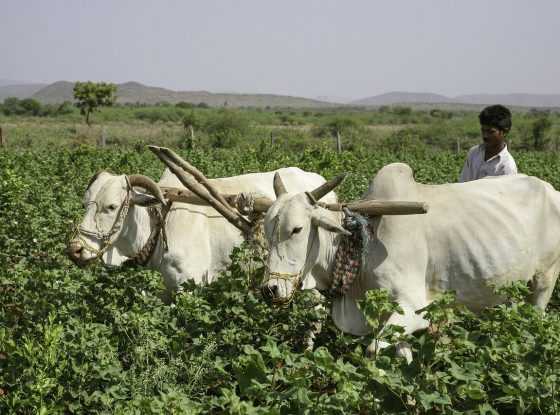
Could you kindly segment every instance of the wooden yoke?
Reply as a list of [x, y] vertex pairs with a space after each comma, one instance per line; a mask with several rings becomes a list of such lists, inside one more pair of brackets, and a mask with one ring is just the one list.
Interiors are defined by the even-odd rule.
[[[247, 235], [251, 232], [251, 223], [237, 211], [231, 207], [219, 193], [210, 185], [205, 177], [199, 172], [200, 176], [204, 179], [206, 185], [213, 189], [211, 194], [209, 189], [197, 182], [193, 176], [185, 172], [182, 167], [187, 165], [189, 169], [193, 167], [170, 150], [161, 147], [153, 146], [148, 146], [151, 151], [174, 173], [182, 184], [188, 189], [198, 198], [205, 201], [223, 216], [227, 220]], [[219, 194], [219, 198], [214, 197], [213, 193]]]
[[427, 204], [422, 202], [400, 201], [368, 200], [362, 200], [348, 203], [339, 203], [329, 204], [318, 202], [318, 205], [327, 209], [334, 211], [341, 211], [346, 208], [352, 211], [370, 216], [393, 215], [427, 214], [429, 208]]
[[[161, 187], [163, 194], [166, 199], [174, 202], [187, 203], [198, 205], [208, 205], [209, 203], [205, 200], [200, 198], [190, 190], [173, 187]], [[259, 213], [265, 213], [274, 201], [266, 197], [255, 197], [254, 200], [253, 211]], [[238, 194], [220, 194], [227, 202], [231, 206], [235, 206], [237, 200], [239, 196]]]

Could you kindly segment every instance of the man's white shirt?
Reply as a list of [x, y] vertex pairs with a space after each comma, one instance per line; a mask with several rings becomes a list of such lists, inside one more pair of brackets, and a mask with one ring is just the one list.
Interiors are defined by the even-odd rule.
[[507, 149], [507, 146], [497, 154], [489, 159], [485, 161], [485, 145], [483, 142], [482, 144], [475, 146], [470, 149], [459, 179], [459, 182], [465, 182], [479, 179], [488, 176], [512, 175], [517, 173], [517, 167], [513, 158]]

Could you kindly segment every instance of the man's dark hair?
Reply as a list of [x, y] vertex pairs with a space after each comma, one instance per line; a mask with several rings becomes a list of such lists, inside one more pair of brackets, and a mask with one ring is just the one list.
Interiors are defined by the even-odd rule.
[[504, 106], [500, 105], [493, 105], [485, 108], [480, 112], [479, 117], [480, 124], [496, 128], [505, 132], [507, 132], [511, 129], [512, 123], [511, 119], [512, 115], [509, 109]]

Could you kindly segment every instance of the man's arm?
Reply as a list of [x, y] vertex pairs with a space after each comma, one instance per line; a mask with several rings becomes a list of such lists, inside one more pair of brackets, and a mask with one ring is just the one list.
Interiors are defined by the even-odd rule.
[[472, 180], [471, 178], [470, 159], [470, 151], [466, 159], [459, 178], [458, 182], [466, 182]]
[[517, 167], [515, 162], [513, 158], [511, 156], [503, 165], [501, 174], [504, 175], [514, 175], [518, 173]]

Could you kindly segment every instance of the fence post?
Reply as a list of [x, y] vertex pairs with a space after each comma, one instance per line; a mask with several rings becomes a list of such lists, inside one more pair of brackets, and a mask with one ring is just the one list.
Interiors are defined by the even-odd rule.
[[2, 127], [0, 125], [0, 147], [5, 147], [5, 141], [3, 135]]
[[271, 130], [270, 133], [270, 142], [271, 146], [274, 145], [274, 137], [273, 130]]
[[103, 126], [98, 144], [101, 147], [105, 147], [106, 145], [106, 141], [107, 131], [105, 126]]
[[343, 152], [342, 151], [341, 137], [340, 132], [337, 128], [336, 133], [336, 144], [337, 152], [339, 153]]
[[194, 149], [195, 147], [195, 136], [194, 129], [193, 125], [189, 125], [190, 134], [191, 144], [191, 149]]
[[457, 154], [459, 154], [461, 150], [461, 143], [460, 138], [461, 137], [457, 136], [456, 141], [456, 150]]

